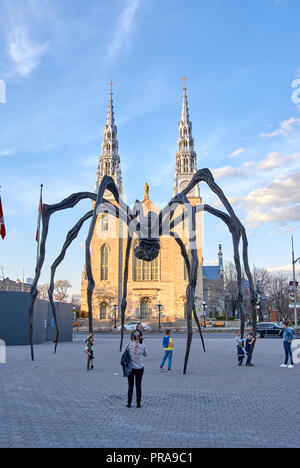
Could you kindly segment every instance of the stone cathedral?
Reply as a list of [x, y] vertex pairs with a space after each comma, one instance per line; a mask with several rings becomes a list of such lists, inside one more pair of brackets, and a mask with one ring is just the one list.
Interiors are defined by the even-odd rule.
[[[151, 262], [136, 259], [131, 248], [129, 267], [126, 319], [139, 319], [143, 321], [156, 320], [158, 316], [158, 304], [162, 305], [161, 310], [162, 320], [174, 321], [185, 317], [185, 296], [187, 284], [187, 273], [179, 247], [172, 236], [165, 235], [160, 238], [161, 248], [158, 258]], [[97, 223], [91, 245], [92, 268], [95, 284], [93, 299], [93, 318], [103, 321], [113, 319], [116, 310], [119, 316], [122, 297], [122, 284], [127, 237], [127, 224], [104, 212], [98, 215]], [[175, 168], [173, 194], [170, 192], [170, 198], [184, 189], [190, 181], [197, 170], [197, 163], [192, 132], [192, 125], [189, 116], [186, 88], [184, 80], [181, 116], [178, 136], [176, 158], [174, 162]], [[123, 191], [121, 165], [118, 146], [117, 127], [115, 123], [112, 93], [112, 88], [110, 94], [101, 152], [98, 165], [95, 190], [97, 191], [104, 175], [108, 175], [113, 178], [122, 197]], [[203, 298], [202, 233], [202, 213], [196, 213], [197, 246], [199, 263], [196, 293], [196, 307], [198, 314], [201, 314]], [[149, 194], [149, 187], [146, 182], [144, 197], [142, 203], [145, 215], [150, 211], [159, 212], [160, 208], [153, 203]], [[81, 288], [81, 308], [83, 313], [88, 311], [86, 290], [87, 286], [86, 273], [83, 269]], [[192, 205], [202, 203], [199, 187], [197, 186], [187, 195]], [[188, 221], [184, 219], [176, 229], [188, 248], [187, 225]], [[105, 197], [114, 204], [112, 196], [106, 192]], [[180, 206], [175, 213], [175, 217], [184, 210]]]

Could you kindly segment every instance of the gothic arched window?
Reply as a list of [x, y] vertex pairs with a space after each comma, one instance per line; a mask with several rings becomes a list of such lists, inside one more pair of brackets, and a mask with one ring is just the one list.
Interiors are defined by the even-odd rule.
[[102, 302], [100, 305], [100, 320], [105, 320], [107, 317], [107, 304], [106, 302]]
[[184, 160], [184, 172], [188, 172], [188, 160], [186, 157]]
[[[133, 281], [159, 281], [160, 262], [160, 254], [157, 258], [150, 262], [147, 262], [143, 260], [137, 259], [133, 253]], [[136, 246], [137, 240], [135, 244]]]
[[108, 257], [109, 249], [107, 245], [105, 244], [101, 247], [100, 254], [100, 279], [101, 281], [108, 280]]

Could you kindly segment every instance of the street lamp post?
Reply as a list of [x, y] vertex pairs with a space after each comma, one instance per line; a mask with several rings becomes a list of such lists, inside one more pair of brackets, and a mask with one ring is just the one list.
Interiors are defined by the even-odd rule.
[[157, 305], [158, 311], [158, 318], [159, 322], [158, 326], [160, 331], [161, 329], [161, 324], [160, 320], [161, 314], [161, 308], [163, 307], [161, 303], [160, 302], [159, 300]]
[[294, 313], [295, 331], [297, 328], [297, 305], [296, 286], [296, 281], [295, 268], [295, 264], [299, 261], [300, 264], [300, 257], [299, 257], [295, 260], [294, 250], [293, 235], [292, 237], [292, 256], [293, 274], [293, 283], [294, 301]]
[[207, 305], [205, 301], [204, 300], [202, 304], [203, 308], [203, 312], [204, 324], [205, 329], [206, 327], [206, 309]]
[[[77, 316], [76, 312], [76, 308], [77, 307], [73, 306], [73, 319], [74, 323], [76, 320], [76, 314]], [[76, 328], [77, 327], [73, 326], [73, 339], [75, 339], [75, 334]]]
[[113, 307], [114, 309], [114, 328], [117, 328], [116, 321], [116, 316], [118, 307], [119, 306], [115, 304]]

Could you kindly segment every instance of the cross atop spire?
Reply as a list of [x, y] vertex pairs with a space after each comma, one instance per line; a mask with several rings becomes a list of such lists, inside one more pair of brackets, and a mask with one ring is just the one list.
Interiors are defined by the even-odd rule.
[[186, 89], [186, 82], [187, 78], [184, 76], [182, 79], [184, 83], [184, 85], [183, 89]]

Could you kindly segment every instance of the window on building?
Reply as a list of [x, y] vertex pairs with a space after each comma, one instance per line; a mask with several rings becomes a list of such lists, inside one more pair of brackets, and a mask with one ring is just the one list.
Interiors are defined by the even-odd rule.
[[159, 281], [160, 261], [160, 254], [157, 258], [150, 262], [147, 262], [136, 258], [133, 253], [133, 281]]
[[140, 304], [140, 319], [146, 319], [150, 318], [151, 312], [151, 299], [147, 297], [145, 297], [141, 299]]
[[103, 302], [100, 305], [100, 320], [105, 320], [107, 317], [107, 303]]
[[184, 158], [184, 172], [188, 172], [188, 159], [186, 158]]
[[109, 229], [109, 214], [106, 212], [104, 212], [102, 216], [102, 231], [108, 231]]
[[101, 258], [100, 273], [100, 277], [101, 281], [108, 280], [108, 257], [109, 249], [107, 245], [105, 243], [101, 248]]

